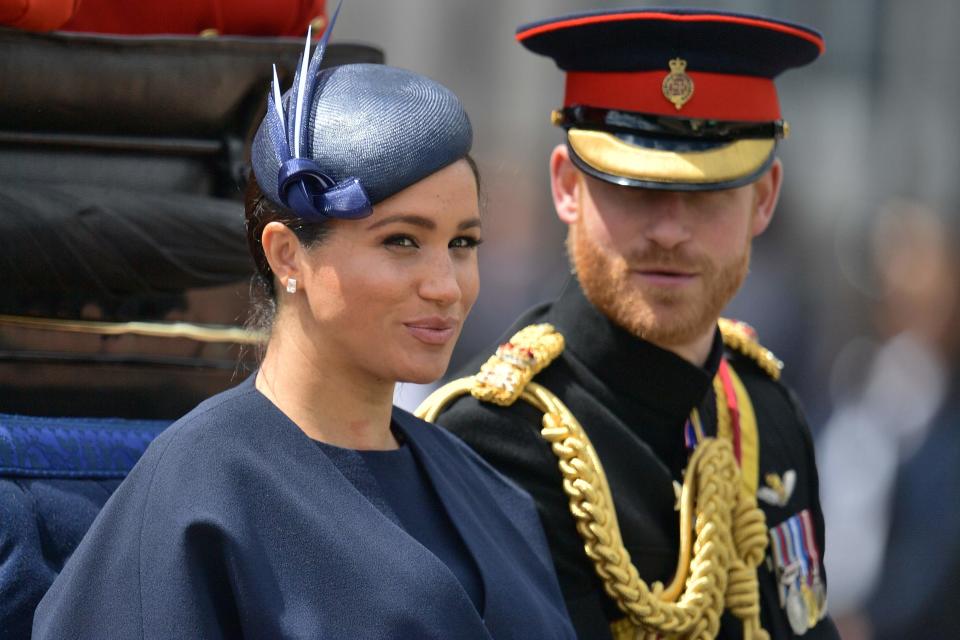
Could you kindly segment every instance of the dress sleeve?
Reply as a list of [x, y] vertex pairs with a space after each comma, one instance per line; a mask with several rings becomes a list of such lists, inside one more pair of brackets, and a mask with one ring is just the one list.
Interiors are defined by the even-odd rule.
[[185, 637], [210, 638], [239, 637], [238, 620], [225, 558], [227, 535], [212, 511], [197, 513], [190, 495], [182, 491], [186, 479], [175, 473], [158, 474], [149, 468], [152, 460], [140, 460], [149, 464], [138, 466], [111, 497], [39, 605], [34, 618], [33, 633], [34, 639], [61, 638], [154, 638]]

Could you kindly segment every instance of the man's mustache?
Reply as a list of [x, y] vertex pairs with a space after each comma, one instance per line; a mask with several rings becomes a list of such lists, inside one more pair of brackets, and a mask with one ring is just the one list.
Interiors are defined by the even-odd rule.
[[713, 264], [707, 256], [692, 254], [685, 249], [677, 250], [667, 249], [654, 245], [646, 249], [629, 253], [624, 259], [627, 267], [632, 270], [648, 270], [652, 269], [688, 272], [701, 272], [713, 269]]

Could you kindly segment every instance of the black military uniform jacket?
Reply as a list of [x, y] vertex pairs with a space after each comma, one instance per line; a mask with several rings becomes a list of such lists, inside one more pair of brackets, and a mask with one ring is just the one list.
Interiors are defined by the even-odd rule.
[[[536, 381], [557, 395], [571, 410], [590, 437], [604, 467], [613, 496], [624, 543], [643, 581], [669, 583], [676, 565], [679, 543], [679, 516], [675, 508], [674, 480], [680, 480], [688, 455], [682, 431], [692, 408], [699, 407], [707, 436], [716, 434], [716, 411], [712, 383], [724, 351], [719, 331], [704, 369], [636, 337], [611, 322], [587, 301], [577, 282], [573, 279], [558, 300], [527, 312], [507, 333], [508, 337], [529, 324], [548, 322], [564, 335], [566, 346], [561, 356], [535, 377]], [[542, 415], [528, 403], [518, 401], [508, 408], [480, 402], [468, 395], [454, 402], [437, 421], [461, 437], [493, 465], [523, 486], [535, 498], [548, 538], [566, 603], [580, 639], [610, 639], [609, 624], [625, 616], [605, 593], [573, 522], [554, 453], [540, 435]], [[817, 548], [823, 550], [824, 534], [812, 440], [804, 418], [792, 393], [763, 372], [752, 360], [729, 352], [726, 357], [746, 387], [754, 407], [758, 426], [760, 485], [767, 474], [794, 475], [793, 489], [782, 505], [758, 501], [771, 528], [808, 509]], [[770, 546], [759, 570], [761, 624], [775, 639], [796, 637], [781, 604], [776, 566]], [[828, 615], [802, 636], [813, 639], [839, 637]], [[740, 621], [725, 611], [719, 638], [741, 638]], [[481, 359], [464, 374], [478, 372]]]

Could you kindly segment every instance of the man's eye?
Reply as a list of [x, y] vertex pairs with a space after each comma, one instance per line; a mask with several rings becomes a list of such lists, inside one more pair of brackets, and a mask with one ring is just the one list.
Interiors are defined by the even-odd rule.
[[416, 242], [412, 237], [405, 235], [393, 235], [384, 240], [384, 245], [407, 248], [417, 248], [418, 246]]

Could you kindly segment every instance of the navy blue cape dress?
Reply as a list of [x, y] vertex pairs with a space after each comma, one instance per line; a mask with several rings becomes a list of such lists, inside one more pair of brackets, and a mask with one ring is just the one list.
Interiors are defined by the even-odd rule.
[[455, 437], [396, 408], [392, 421], [423, 465], [447, 513], [480, 571], [484, 593], [482, 617], [451, 570], [367, 498], [377, 485], [373, 477], [348, 479], [319, 447], [254, 387], [253, 378], [204, 402], [158, 437], [106, 505], [38, 607], [34, 621], [34, 638], [364, 638], [443, 639], [574, 638], [536, 511], [528, 495], [500, 475]]

